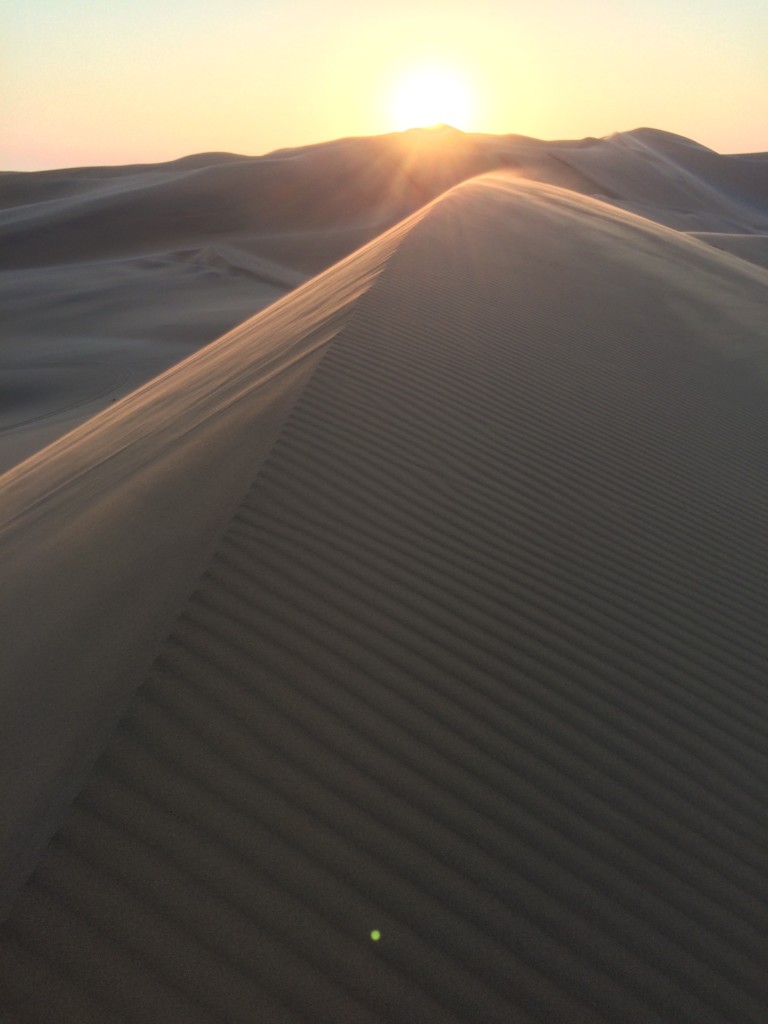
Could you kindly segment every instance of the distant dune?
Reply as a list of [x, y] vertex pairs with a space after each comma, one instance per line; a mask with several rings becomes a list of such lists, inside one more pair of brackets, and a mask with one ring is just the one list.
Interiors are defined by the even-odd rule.
[[[768, 393], [768, 156], [723, 157], [688, 140], [648, 129], [577, 143], [466, 135], [449, 130], [337, 142], [251, 159], [215, 154], [154, 166], [3, 175], [1, 311], [6, 323], [6, 465], [0, 514], [2, 735], [0, 1017], [15, 1022], [511, 1022], [763, 1024], [768, 1003], [768, 674], [766, 540]], [[248, 303], [260, 311], [203, 348], [205, 331], [245, 315]]]

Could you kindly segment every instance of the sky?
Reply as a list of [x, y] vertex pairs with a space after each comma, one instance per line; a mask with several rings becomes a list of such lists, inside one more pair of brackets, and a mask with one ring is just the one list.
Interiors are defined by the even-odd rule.
[[721, 152], [768, 151], [768, 0], [434, 0], [388, 0], [387, 4], [363, 0], [0, 0], [0, 169], [18, 170], [160, 161], [200, 152], [225, 151], [253, 155], [347, 136], [379, 134], [422, 123], [426, 117], [455, 124], [463, 130], [570, 140], [648, 126], [681, 134]]

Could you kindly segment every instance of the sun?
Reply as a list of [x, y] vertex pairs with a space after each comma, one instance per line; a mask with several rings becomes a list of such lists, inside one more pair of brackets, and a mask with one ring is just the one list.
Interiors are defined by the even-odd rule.
[[416, 127], [429, 127], [439, 124], [447, 124], [463, 130], [468, 130], [472, 111], [471, 93], [467, 84], [458, 73], [446, 68], [436, 67], [416, 68], [398, 81], [393, 92], [391, 105], [393, 125], [398, 131]]

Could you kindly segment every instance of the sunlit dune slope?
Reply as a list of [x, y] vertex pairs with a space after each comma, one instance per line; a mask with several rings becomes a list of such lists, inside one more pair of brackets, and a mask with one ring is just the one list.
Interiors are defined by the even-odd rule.
[[[134, 689], [119, 725], [11, 909], [0, 938], [0, 997], [15, 1021], [373, 1021], [761, 1024], [768, 995], [764, 958], [768, 935], [766, 695], [766, 472], [768, 280], [765, 271], [662, 226], [558, 187], [492, 174], [459, 186], [372, 247], [18, 470], [18, 513], [2, 535], [18, 598], [6, 612], [20, 628], [0, 656], [13, 665], [13, 751], [46, 814], [30, 820], [22, 793], [3, 848], [17, 878], [40, 840]], [[277, 364], [275, 413], [259, 387], [229, 388], [262, 380], [262, 346], [271, 343]], [[20, 630], [29, 619], [41, 625], [32, 651]]]

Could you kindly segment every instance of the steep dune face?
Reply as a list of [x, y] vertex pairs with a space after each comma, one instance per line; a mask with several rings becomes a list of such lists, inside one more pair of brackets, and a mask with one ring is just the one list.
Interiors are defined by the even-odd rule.
[[[7, 546], [23, 553], [13, 534], [52, 492], [50, 527], [98, 497], [101, 535], [87, 545], [94, 564], [62, 603], [45, 597], [46, 558], [31, 558], [38, 598], [61, 606], [59, 633], [102, 578], [104, 605], [119, 609], [123, 591], [112, 560], [125, 549], [138, 567], [130, 604], [157, 585], [152, 524], [168, 523], [168, 503], [211, 534], [196, 559], [197, 583], [164, 630], [144, 634], [132, 678], [145, 680], [1, 930], [0, 974], [7, 1008], [19, 1021], [387, 1021], [762, 1022], [766, 1003], [766, 698], [765, 461], [768, 282], [764, 271], [661, 226], [560, 188], [492, 174], [461, 185], [365, 254], [341, 304], [345, 310], [281, 410], [263, 460], [260, 393], [247, 387], [236, 403], [201, 374], [190, 389], [181, 369], [79, 434], [51, 465], [43, 457], [19, 478], [26, 491]], [[217, 414], [183, 451], [177, 475], [151, 421], [141, 445], [151, 491], [172, 480], [177, 494], [130, 506], [134, 477], [115, 429], [182, 398], [190, 426], [211, 401]], [[114, 682], [96, 666], [71, 676], [80, 714]], [[248, 345], [234, 342], [209, 351], [233, 385], [249, 372]], [[277, 307], [287, 318], [275, 354], [302, 343], [301, 290]], [[226, 503], [210, 485], [224, 452], [239, 453]], [[86, 451], [96, 451], [106, 490], [67, 470]], [[87, 612], [93, 645], [109, 647], [111, 631]], [[334, 295], [342, 268], [326, 275], [322, 301]], [[37, 691], [60, 684], [53, 664]], [[214, 422], [217, 448], [200, 459]], [[266, 331], [267, 312], [248, 331]]]

